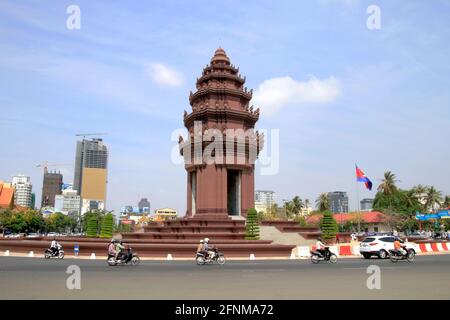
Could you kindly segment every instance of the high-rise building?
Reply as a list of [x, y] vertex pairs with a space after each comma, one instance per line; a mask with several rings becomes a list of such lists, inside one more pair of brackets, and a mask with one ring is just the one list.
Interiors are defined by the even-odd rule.
[[62, 191], [63, 179], [63, 175], [58, 172], [48, 172], [46, 168], [44, 171], [44, 175], [42, 193], [41, 207], [54, 207], [55, 203], [55, 196], [60, 195]]
[[371, 211], [373, 207], [373, 203], [374, 199], [369, 198], [365, 198], [360, 201], [360, 205], [361, 211]]
[[15, 205], [27, 208], [31, 208], [32, 198], [32, 185], [30, 181], [30, 177], [23, 175], [18, 175], [13, 177], [12, 184], [15, 189], [14, 194], [14, 199]]
[[275, 203], [275, 193], [274, 191], [260, 190], [256, 190], [255, 193], [255, 208], [258, 212], [262, 211], [263, 212], [267, 212], [271, 206]]
[[55, 198], [55, 212], [60, 212], [64, 214], [76, 217], [80, 215], [81, 197], [78, 195], [76, 190], [68, 189], [63, 190], [61, 195], [57, 195]]
[[85, 139], [77, 142], [74, 178], [74, 183], [73, 187], [81, 197], [81, 213], [83, 214], [88, 211], [93, 210], [104, 210], [106, 198], [107, 174], [108, 150], [102, 139], [94, 139], [90, 140]]
[[328, 195], [328, 199], [329, 205], [331, 212], [336, 213], [347, 213], [349, 212], [348, 201], [348, 197], [346, 192], [339, 191], [335, 191], [333, 192], [329, 192]]
[[147, 198], [142, 198], [139, 202], [138, 204], [139, 212], [144, 213], [150, 213], [150, 203]]

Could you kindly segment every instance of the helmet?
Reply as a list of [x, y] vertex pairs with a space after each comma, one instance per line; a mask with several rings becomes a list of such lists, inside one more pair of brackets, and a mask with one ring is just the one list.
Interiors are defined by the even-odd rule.
[[209, 238], [205, 238], [204, 241], [205, 242], [207, 242], [208, 243], [210, 239]]
[[115, 239], [111, 239], [111, 241], [109, 242], [114, 243], [115, 241]]
[[200, 243], [204, 243], [204, 240], [200, 240]]

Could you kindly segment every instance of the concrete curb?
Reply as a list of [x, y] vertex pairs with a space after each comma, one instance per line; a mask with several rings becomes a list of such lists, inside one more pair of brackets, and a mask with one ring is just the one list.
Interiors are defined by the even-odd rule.
[[[249, 259], [249, 257], [233, 257], [225, 259], [228, 261], [255, 261], [288, 260], [309, 260], [311, 257], [294, 257], [296, 258], [288, 257], [255, 257], [255, 259]], [[185, 257], [180, 258], [172, 257], [172, 260], [167, 260], [167, 258], [159, 257], [140, 257], [140, 261], [159, 261], [163, 262], [178, 261], [195, 261], [195, 257], [191, 258]], [[44, 259], [44, 254], [34, 254], [33, 257], [29, 257], [29, 253], [19, 253], [9, 252], [9, 257], [17, 257], [36, 258]], [[89, 256], [83, 256], [65, 255], [64, 259], [85, 260], [94, 260]], [[450, 252], [425, 252], [421, 253], [417, 253], [418, 256], [443, 255], [450, 254]], [[339, 256], [339, 259], [363, 259], [362, 256]], [[99, 256], [97, 255], [95, 260], [100, 261], [105, 260], [106, 262], [107, 256]], [[4, 255], [4, 251], [0, 251], [0, 260]]]

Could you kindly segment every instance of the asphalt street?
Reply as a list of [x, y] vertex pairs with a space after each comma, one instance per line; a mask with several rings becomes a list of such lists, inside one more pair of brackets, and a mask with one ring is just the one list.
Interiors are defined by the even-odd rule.
[[[85, 260], [79, 259], [47, 260], [39, 258], [7, 257], [0, 257], [0, 299], [196, 299], [267, 299], [271, 300], [284, 299], [450, 299], [450, 255], [437, 255], [433, 256], [418, 256], [413, 263], [402, 261], [395, 264], [388, 260], [340, 259], [337, 264], [322, 263], [314, 266], [309, 260], [281, 260], [229, 261], [223, 266], [215, 265], [197, 266], [194, 261], [143, 261], [137, 266], [108, 266], [104, 260]], [[66, 271], [70, 265], [76, 265], [80, 268], [81, 289], [67, 290], [66, 282], [69, 276]], [[367, 268], [372, 265], [380, 266], [380, 289], [368, 290], [367, 279], [372, 275], [367, 273]]]

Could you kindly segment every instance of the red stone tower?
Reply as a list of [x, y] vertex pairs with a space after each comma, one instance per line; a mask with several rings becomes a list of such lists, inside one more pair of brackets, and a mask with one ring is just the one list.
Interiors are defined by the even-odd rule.
[[239, 69], [232, 65], [224, 50], [219, 47], [211, 59], [211, 63], [204, 68], [201, 77], [197, 79], [196, 85], [197, 91], [190, 94], [189, 101], [192, 108], [192, 113], [184, 112], [184, 124], [189, 133], [189, 140], [185, 142], [180, 137], [180, 149], [185, 161], [185, 168], [187, 172], [187, 217], [203, 219], [227, 218], [231, 216], [245, 216], [248, 209], [254, 207], [254, 163], [263, 143], [262, 135], [254, 131], [254, 127], [259, 117], [259, 109], [253, 111], [253, 107], [248, 106], [253, 94], [244, 87], [245, 80], [239, 73]]

